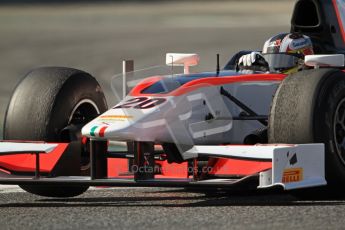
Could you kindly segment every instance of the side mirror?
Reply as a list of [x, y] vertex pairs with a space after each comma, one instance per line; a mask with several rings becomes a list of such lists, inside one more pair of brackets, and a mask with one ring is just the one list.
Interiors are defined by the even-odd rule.
[[199, 62], [199, 56], [196, 54], [192, 54], [174, 53], [167, 53], [166, 56], [166, 65], [171, 66], [184, 66], [184, 72], [185, 74], [189, 74], [189, 67], [192, 66], [196, 66]]
[[329, 55], [306, 55], [305, 58], [305, 65], [310, 66], [315, 68], [324, 67], [344, 67], [345, 61], [344, 55], [342, 54], [331, 54]]

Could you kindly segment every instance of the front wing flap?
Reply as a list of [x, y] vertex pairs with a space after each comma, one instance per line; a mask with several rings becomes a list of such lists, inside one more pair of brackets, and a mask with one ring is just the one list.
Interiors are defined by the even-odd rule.
[[272, 161], [272, 169], [260, 173], [260, 183], [258, 188], [265, 188], [277, 185], [283, 186], [285, 190], [319, 186], [326, 185], [327, 183], [325, 179], [325, 163], [324, 144], [308, 144], [306, 145], [298, 145], [285, 148], [278, 148], [274, 150]]

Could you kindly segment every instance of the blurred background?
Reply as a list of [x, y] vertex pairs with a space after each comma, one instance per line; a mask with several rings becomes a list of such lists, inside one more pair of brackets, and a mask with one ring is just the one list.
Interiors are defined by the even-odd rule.
[[216, 56], [219, 52], [222, 67], [234, 53], [240, 50], [260, 50], [265, 40], [276, 33], [289, 31], [291, 14], [294, 4], [294, 0], [249, 0], [210, 1], [204, 0], [172, 1], [67, 1], [0, 0], [0, 125], [2, 129], [2, 120], [13, 89], [23, 76], [32, 69], [42, 66], [64, 66], [77, 68], [90, 73], [97, 78], [106, 94], [108, 105], [112, 106], [114, 102], [110, 86], [110, 82], [112, 75], [122, 72], [122, 59], [134, 59], [135, 69], [158, 65], [165, 65], [165, 53], [172, 52], [198, 53], [201, 58], [200, 65], [191, 71], [216, 70]]

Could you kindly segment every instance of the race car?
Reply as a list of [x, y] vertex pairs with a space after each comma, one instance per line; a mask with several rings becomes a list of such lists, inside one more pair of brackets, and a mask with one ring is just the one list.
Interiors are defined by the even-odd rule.
[[[291, 22], [291, 32], [298, 32], [311, 36], [316, 54], [305, 56], [305, 64], [310, 68], [291, 74], [254, 71], [250, 73], [242, 71], [238, 64], [239, 57], [248, 52], [242, 51], [234, 55], [222, 70], [218, 64], [215, 71], [191, 74], [190, 67], [198, 64], [199, 58], [196, 54], [170, 53], [166, 55], [167, 68], [151, 68], [140, 71], [129, 71], [125, 68], [122, 74], [114, 77], [111, 84], [116, 98], [122, 100], [114, 106], [108, 109], [103, 92], [96, 79], [86, 72], [70, 68], [58, 67], [46, 67], [33, 70], [27, 74], [15, 89], [7, 109], [4, 124], [4, 141], [0, 143], [0, 184], [16, 184], [28, 192], [42, 196], [59, 197], [79, 196], [91, 186], [133, 186], [180, 187], [198, 189], [262, 189], [280, 187], [289, 190], [303, 189], [324, 186], [331, 190], [341, 190], [341, 184], [345, 182], [345, 80], [344, 66], [345, 42], [345, 5], [342, 0], [297, 0]], [[183, 67], [183, 73], [178, 72], [178, 65]], [[124, 67], [129, 66], [132, 62], [124, 62]]]

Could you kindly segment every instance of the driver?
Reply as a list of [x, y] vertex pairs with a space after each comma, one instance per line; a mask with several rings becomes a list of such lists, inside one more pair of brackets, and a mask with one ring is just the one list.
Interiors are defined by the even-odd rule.
[[288, 74], [296, 72], [300, 70], [304, 67], [304, 56], [314, 54], [313, 48], [311, 40], [308, 36], [297, 33], [282, 33], [272, 37], [265, 42], [262, 53], [258, 52], [252, 52], [248, 54], [241, 56], [238, 62], [239, 66], [243, 69], [255, 70], [259, 69], [262, 71], [280, 72], [281, 73]]

